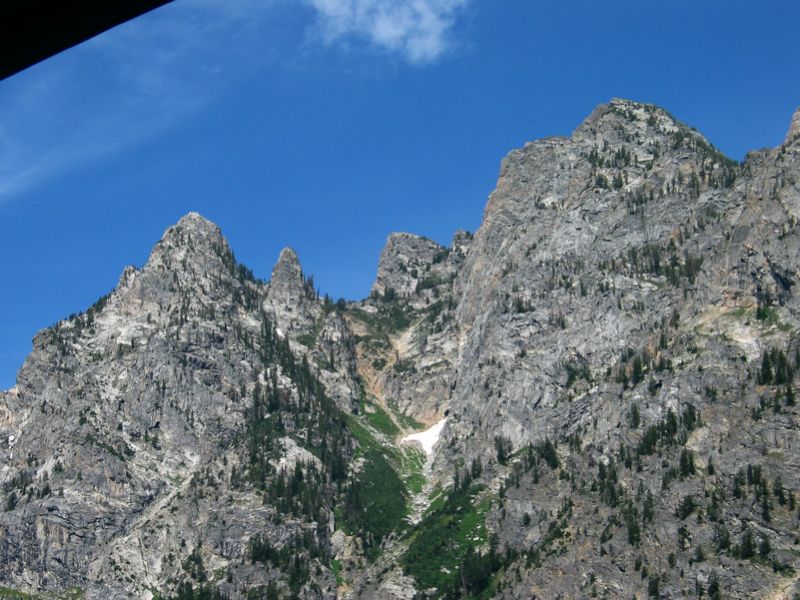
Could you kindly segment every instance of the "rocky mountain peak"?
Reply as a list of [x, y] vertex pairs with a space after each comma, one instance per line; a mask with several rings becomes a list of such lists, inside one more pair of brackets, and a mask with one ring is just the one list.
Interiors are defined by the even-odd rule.
[[287, 247], [281, 250], [278, 260], [273, 268], [271, 280], [272, 283], [297, 283], [302, 284], [304, 280], [303, 274], [299, 258], [295, 250], [290, 247]]
[[186, 265], [190, 261], [208, 267], [211, 259], [222, 259], [226, 260], [232, 255], [227, 242], [223, 236], [219, 227], [196, 212], [190, 212], [165, 231], [161, 239], [155, 246], [148, 261], [148, 265], [154, 266], [161, 264], [171, 269]]
[[393, 232], [388, 237], [382, 255], [387, 257], [391, 255], [402, 255], [408, 252], [424, 251], [428, 254], [442, 250], [443, 248], [440, 244], [423, 236], [404, 232]]
[[704, 190], [731, 187], [737, 176], [740, 166], [723, 154], [694, 129], [676, 119], [665, 110], [654, 105], [613, 98], [609, 103], [598, 106], [575, 130], [570, 138], [550, 138], [528, 143], [522, 148], [511, 152], [502, 162], [498, 184], [486, 207], [485, 222], [499, 224], [529, 219], [532, 211], [586, 209], [610, 214], [622, 206], [627, 210], [652, 198], [671, 198], [680, 205], [689, 207]]
[[646, 147], [666, 142], [673, 146], [676, 139], [695, 138], [710, 146], [707, 140], [700, 134], [674, 117], [667, 111], [655, 105], [619, 98], [615, 98], [607, 103], [597, 106], [575, 131], [572, 137], [573, 141], [582, 141], [602, 145], [606, 144], [625, 143]]
[[296, 301], [306, 295], [306, 280], [298, 256], [292, 248], [286, 247], [280, 253], [278, 260], [273, 268], [268, 290], [268, 297], [274, 300], [287, 301]]
[[190, 236], [196, 237], [198, 241], [203, 240], [213, 242], [217, 242], [223, 239], [220, 228], [215, 224], [196, 212], [190, 212], [179, 220], [177, 224], [167, 229], [162, 240], [173, 239], [177, 239], [186, 242]]
[[[239, 269], [232, 251], [218, 226], [193, 211], [167, 229], [153, 248], [145, 266], [139, 270], [130, 266], [125, 268], [114, 291], [104, 298], [93, 316], [103, 314], [98, 323], [107, 335], [126, 344], [130, 341], [131, 324], [145, 322], [148, 332], [160, 325], [170, 327], [207, 314], [210, 306], [221, 313], [234, 307], [234, 296], [246, 295], [252, 305], [258, 290], [247, 270]], [[144, 340], [142, 330], [136, 335]]]
[[305, 278], [298, 256], [292, 248], [286, 247], [281, 252], [272, 272], [271, 278], [267, 289], [264, 307], [269, 314], [273, 315], [279, 327], [286, 333], [307, 327], [318, 317], [320, 308], [313, 285], [313, 281]]
[[177, 226], [181, 227], [198, 229], [200, 228], [219, 231], [218, 226], [195, 211], [191, 211], [185, 215], [178, 221]]
[[402, 296], [408, 296], [415, 291], [417, 283], [430, 268], [440, 254], [446, 250], [443, 246], [425, 237], [403, 232], [390, 233], [379, 259], [377, 276], [372, 288], [372, 293], [383, 294], [390, 288]]

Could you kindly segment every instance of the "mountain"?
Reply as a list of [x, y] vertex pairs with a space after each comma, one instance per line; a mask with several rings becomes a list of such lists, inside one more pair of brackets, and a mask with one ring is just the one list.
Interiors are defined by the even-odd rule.
[[528, 144], [506, 156], [477, 233], [457, 232], [449, 248], [405, 232], [388, 237], [369, 298], [353, 303], [320, 297], [292, 249], [283, 250], [269, 282], [258, 281], [236, 259], [216, 226], [194, 213], [167, 230], [142, 270], [127, 268], [113, 292], [88, 309], [38, 334], [13, 390], [0, 395], [0, 440], [8, 440], [0, 470], [0, 582], [7, 597], [182, 598], [782, 598], [800, 594], [799, 522], [800, 448], [796, 373], [800, 373], [800, 313], [796, 290], [800, 252], [800, 109], [783, 144], [732, 162], [696, 131], [656, 106], [617, 99], [596, 108], [569, 138], [551, 138]]

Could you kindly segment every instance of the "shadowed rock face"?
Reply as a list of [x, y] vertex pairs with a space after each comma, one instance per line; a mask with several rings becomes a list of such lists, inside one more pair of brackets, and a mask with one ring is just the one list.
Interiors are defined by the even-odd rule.
[[[282, 252], [268, 284], [256, 280], [236, 260], [217, 227], [193, 212], [167, 231], [141, 270], [126, 268], [115, 290], [85, 313], [39, 333], [14, 390], [0, 394], [0, 501], [0, 585], [31, 590], [85, 589], [88, 597], [148, 597], [205, 586], [233, 598], [272, 593], [310, 598], [410, 598], [419, 592], [504, 598], [675, 597], [721, 592], [723, 597], [791, 597], [796, 583], [800, 457], [794, 372], [800, 373], [797, 287], [800, 250], [800, 113], [795, 114], [784, 145], [750, 154], [742, 165], [727, 159], [698, 133], [656, 106], [616, 99], [595, 109], [571, 136], [532, 142], [506, 156], [477, 233], [457, 232], [449, 248], [405, 232], [389, 236], [369, 299], [339, 306], [319, 297], [291, 248]], [[374, 490], [387, 488], [401, 481], [410, 535], [388, 535], [370, 510], [388, 514], [390, 503]], [[447, 422], [427, 463], [398, 441], [404, 436], [443, 420]], [[455, 483], [459, 483], [425, 515], [429, 492]], [[473, 495], [448, 516], [446, 496], [460, 503], [459, 488]], [[465, 534], [459, 519], [478, 514], [479, 528]], [[453, 528], [438, 548], [439, 524]]]

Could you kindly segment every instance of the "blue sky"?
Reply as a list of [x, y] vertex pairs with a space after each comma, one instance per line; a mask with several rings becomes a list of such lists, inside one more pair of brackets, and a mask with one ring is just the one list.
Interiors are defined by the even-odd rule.
[[219, 223], [240, 260], [267, 278], [281, 248], [291, 244], [324, 293], [356, 299], [367, 294], [385, 237], [392, 231], [412, 231], [447, 244], [455, 228], [477, 229], [503, 155], [526, 141], [549, 135], [568, 135], [597, 104], [616, 96], [657, 103], [698, 129], [730, 156], [741, 160], [747, 150], [779, 144], [800, 101], [800, 46], [795, 42], [800, 5], [796, 0], [670, 0], [560, 0], [179, 0], [0, 83], [0, 308], [0, 388], [11, 387], [36, 331], [88, 305], [114, 286], [125, 264], [142, 265], [165, 228], [192, 209]]

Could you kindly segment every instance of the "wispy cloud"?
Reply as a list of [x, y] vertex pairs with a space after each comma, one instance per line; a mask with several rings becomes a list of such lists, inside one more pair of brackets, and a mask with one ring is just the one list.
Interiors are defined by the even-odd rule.
[[457, 17], [467, 4], [467, 0], [302, 0], [318, 11], [319, 30], [324, 40], [329, 43], [355, 36], [364, 38], [373, 44], [388, 51], [399, 52], [413, 64], [429, 63], [437, 59], [450, 48], [452, 41], [452, 29]]
[[[0, 203], [51, 177], [120, 152], [182, 121], [215, 100], [237, 77], [248, 76], [267, 65], [283, 63], [291, 50], [277, 42], [281, 18], [301, 6], [312, 7], [317, 21], [304, 24], [328, 44], [358, 36], [382, 50], [394, 52], [413, 64], [431, 63], [448, 49], [455, 19], [468, 0], [220, 0], [181, 0], [138, 18], [8, 80], [0, 82]], [[294, 50], [300, 55], [301, 23]]]
[[268, 53], [253, 51], [261, 43], [258, 28], [278, 0], [240, 0], [213, 3], [209, 0], [182, 0], [132, 21], [0, 83], [0, 203], [50, 177], [115, 154], [162, 131], [191, 115], [217, 97], [227, 81], [268, 59]]

